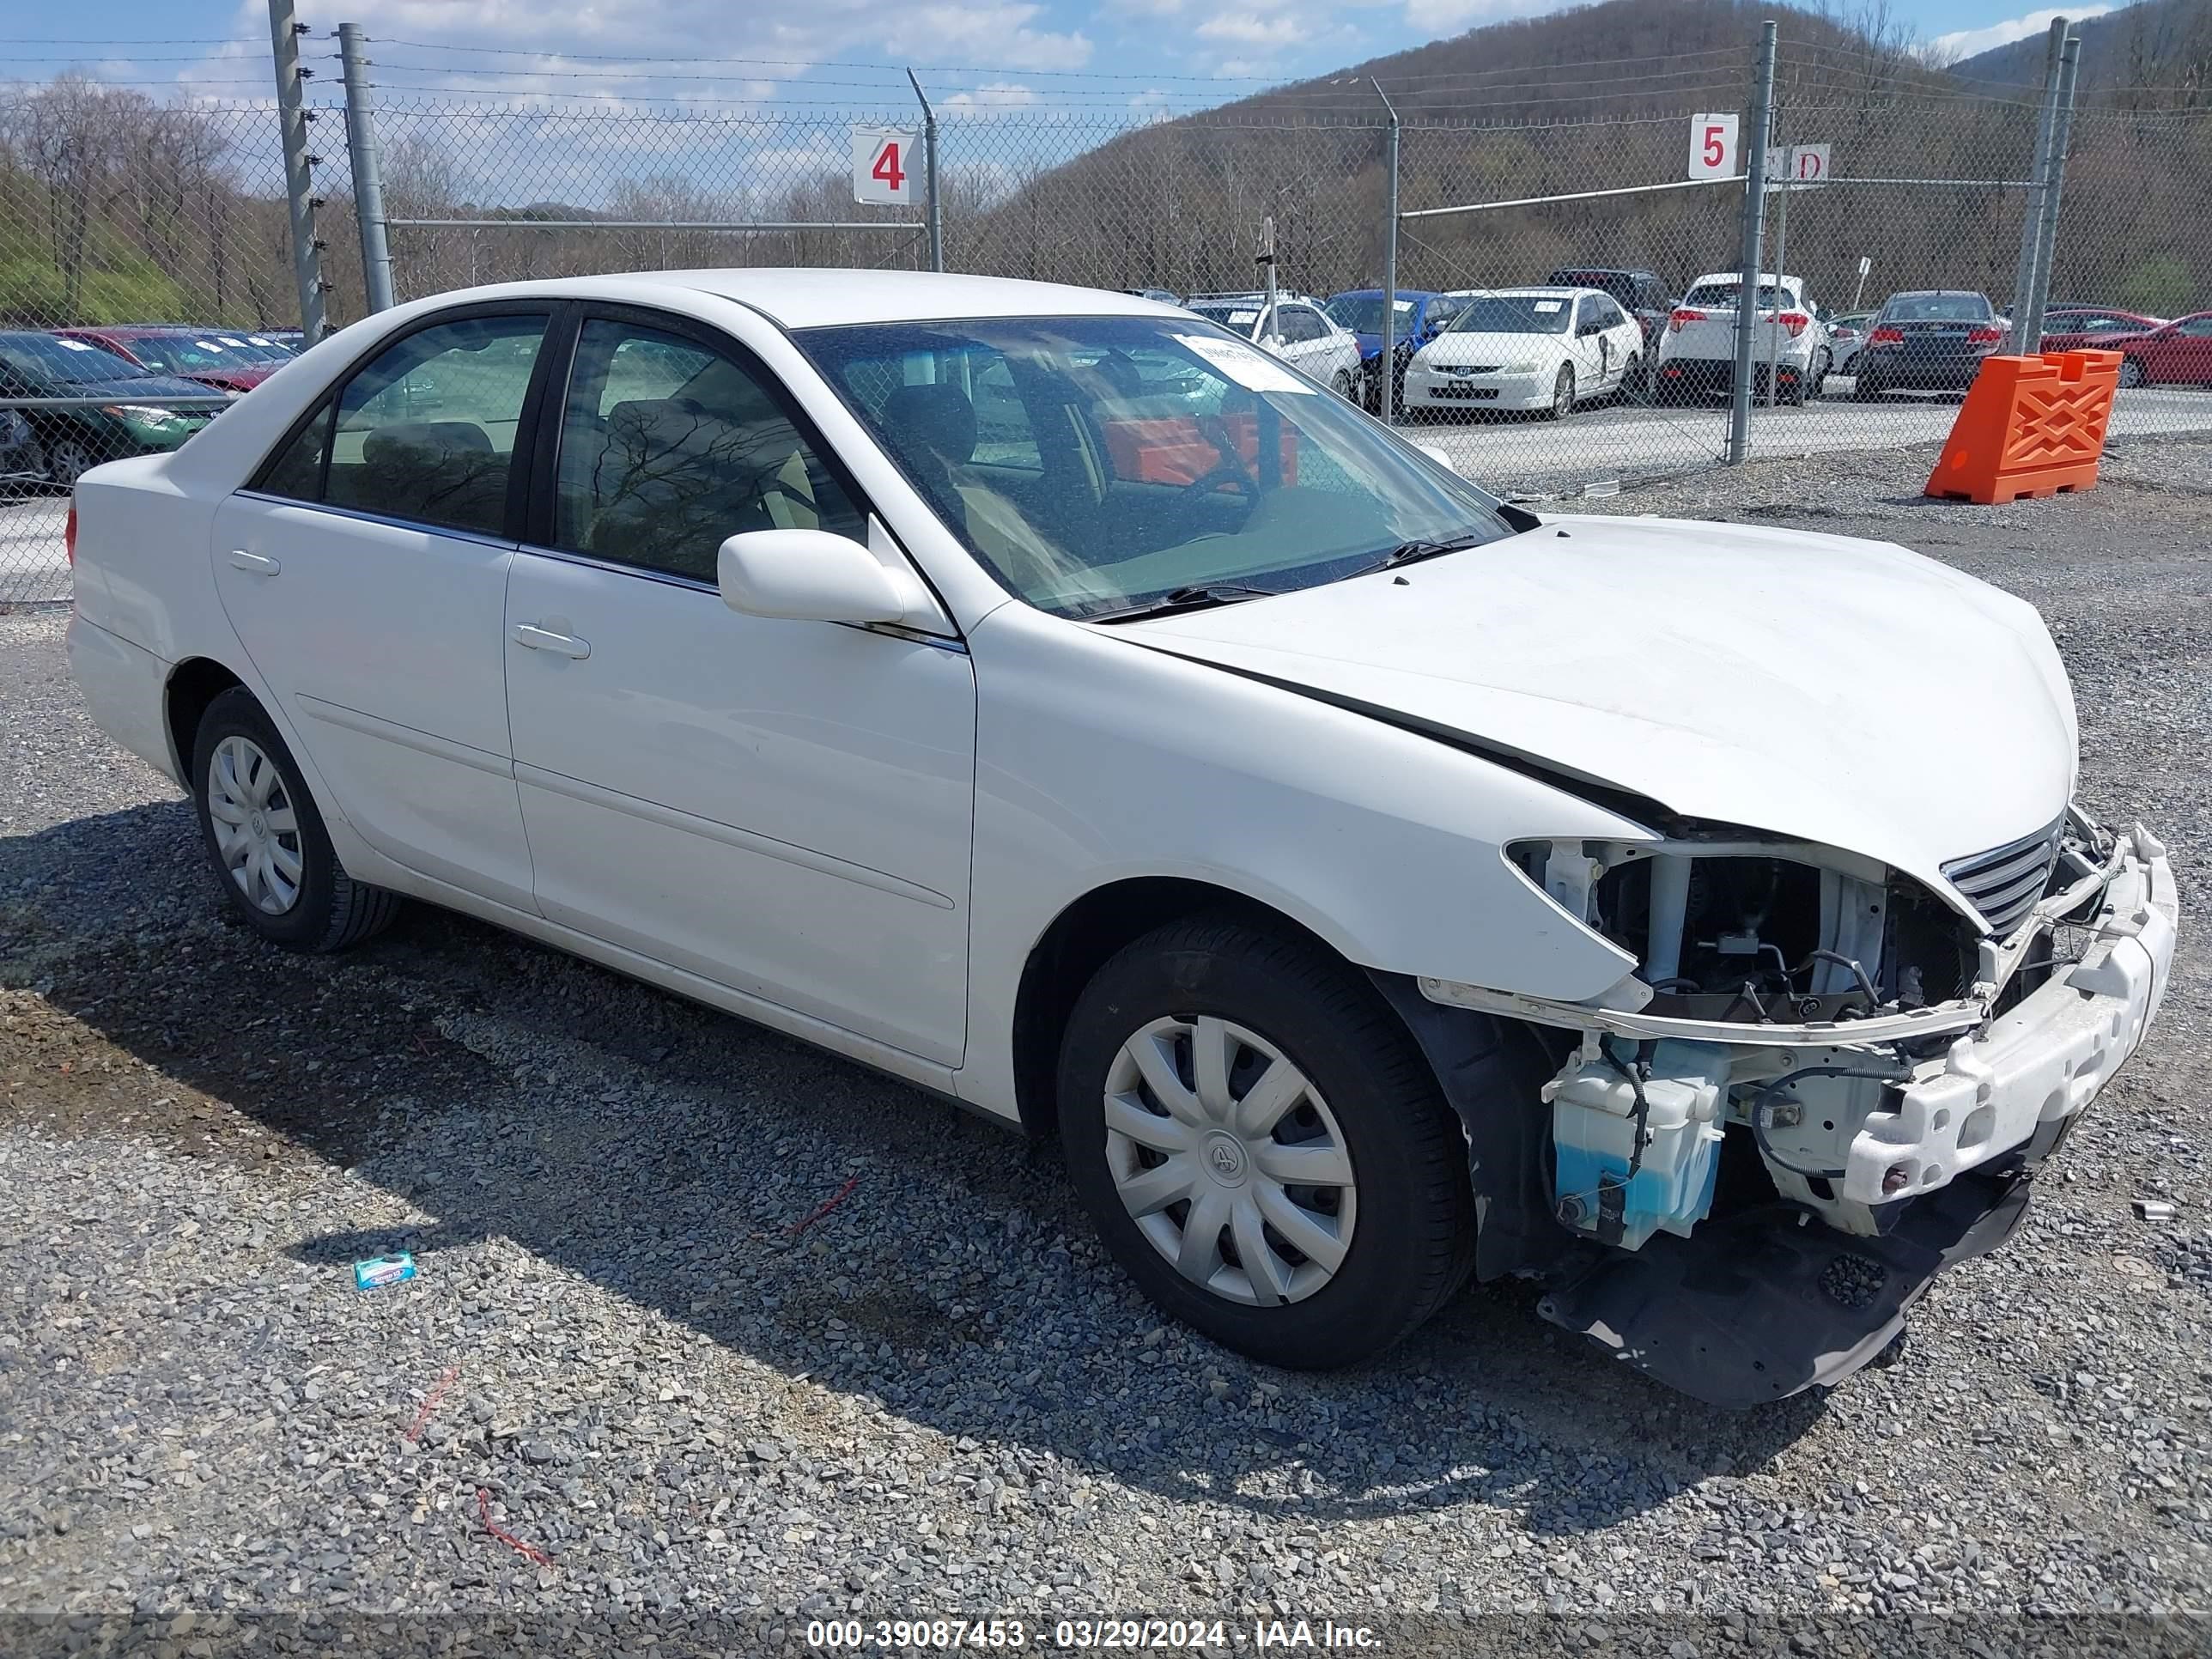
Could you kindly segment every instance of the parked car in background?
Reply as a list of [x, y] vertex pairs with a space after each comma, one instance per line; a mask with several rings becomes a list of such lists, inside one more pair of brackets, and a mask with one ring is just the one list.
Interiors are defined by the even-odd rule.
[[1646, 347], [1644, 359], [1647, 365], [1656, 361], [1658, 338], [1665, 327], [1675, 300], [1675, 289], [1655, 271], [1638, 268], [1620, 269], [1577, 265], [1554, 270], [1546, 278], [1548, 284], [1595, 289], [1609, 295], [1643, 325]]
[[2130, 387], [2157, 384], [2179, 385], [2212, 385], [2212, 312], [2200, 312], [2136, 334], [2108, 334], [2094, 340], [2095, 349], [2124, 352], [2119, 384]]
[[[1392, 331], [1394, 362], [1394, 407], [1401, 407], [1404, 371], [1414, 351], [1448, 325], [1466, 302], [1466, 292], [1446, 294], [1425, 290], [1401, 290], [1396, 293]], [[1378, 372], [1382, 336], [1382, 292], [1378, 288], [1345, 291], [1331, 297], [1325, 308], [1336, 324], [1354, 334], [1361, 353], [1360, 400], [1364, 407], [1379, 410], [1381, 380]]]
[[26, 415], [13, 409], [0, 409], [0, 493], [15, 494], [25, 486], [45, 480], [45, 460]]
[[2008, 325], [1984, 294], [1960, 290], [1905, 291], [1891, 295], [1871, 321], [1858, 361], [1852, 397], [1872, 401], [1891, 390], [1962, 391], [1973, 382], [1983, 360], [2002, 348]]
[[2109, 348], [2110, 342], [2125, 337], [2147, 334], [2165, 325], [2167, 319], [2112, 308], [2047, 308], [2039, 349], [2047, 352]]
[[[1723, 271], [1698, 277], [1672, 311], [1661, 341], [1655, 390], [1662, 401], [1727, 391], [1734, 385], [1737, 315], [1741, 289], [1741, 273]], [[1760, 273], [1755, 301], [1756, 319], [1753, 333], [1753, 390], [1764, 395], [1771, 370], [1776, 398], [1797, 405], [1820, 393], [1833, 362], [1826, 331], [1800, 277]]]
[[0, 331], [0, 398], [99, 398], [100, 402], [68, 408], [25, 410], [49, 481], [71, 486], [86, 469], [106, 460], [176, 448], [208, 423], [216, 411], [204, 403], [170, 408], [173, 399], [207, 399], [214, 395], [205, 386], [170, 375], [154, 374], [136, 362], [88, 342], [34, 331]]
[[1132, 296], [1142, 298], [1172, 306], [1182, 306], [1182, 297], [1171, 291], [1158, 288], [1141, 287], [1122, 290]]
[[[2172, 982], [2178, 908], [2171, 859], [2146, 828], [2105, 829], [2073, 802], [2081, 757], [2064, 662], [2030, 603], [1894, 545], [1753, 525], [1536, 514], [1492, 497], [1236, 336], [1128, 295], [980, 277], [757, 269], [520, 283], [412, 302], [361, 321], [175, 453], [98, 467], [78, 483], [70, 667], [96, 725], [183, 787], [231, 923], [273, 948], [319, 954], [366, 941], [410, 897], [460, 911], [866, 1064], [1060, 1146], [1074, 1195], [1121, 1269], [1166, 1315], [1268, 1364], [1356, 1365], [1422, 1324], [1471, 1277], [1548, 1279], [1541, 1316], [1672, 1386], [1735, 1407], [1833, 1384], [1884, 1352], [1938, 1272], [2002, 1243], [2070, 1127], [2136, 1049]], [[981, 458], [969, 388], [990, 381], [1030, 441]], [[2025, 1345], [1996, 1343], [1960, 1386], [2027, 1391]], [[915, 1257], [943, 1245], [938, 1217], [886, 1205], [878, 1224]], [[1954, 1342], [1974, 1345], [1994, 1274], [1972, 1274], [1948, 1299]], [[228, 949], [190, 970], [243, 993], [280, 975]], [[1201, 383], [1179, 414], [1131, 407], [1131, 380]], [[101, 878], [165, 892], [179, 876], [167, 860]], [[2099, 795], [2126, 788], [2124, 753], [2100, 737]], [[445, 415], [416, 416], [407, 383], [434, 376]]]
[[1856, 312], [1827, 317], [1825, 320], [1828, 333], [1832, 372], [1843, 375], [1854, 374], [1856, 356], [1863, 343], [1865, 332], [1874, 313], [1870, 312]]
[[1404, 379], [1405, 407], [1410, 411], [1478, 408], [1536, 411], [1555, 419], [1571, 413], [1577, 403], [1641, 384], [1644, 342], [1640, 325], [1608, 295], [1595, 289], [1549, 287], [1474, 291], [1445, 331], [1413, 353]]
[[230, 331], [199, 329], [180, 325], [118, 325], [76, 327], [54, 331], [58, 337], [83, 341], [112, 351], [152, 372], [192, 380], [211, 390], [244, 393], [291, 359], [293, 353], [268, 337]]
[[1308, 295], [1278, 291], [1273, 315], [1268, 315], [1267, 296], [1261, 293], [1193, 295], [1186, 308], [1283, 359], [1348, 400], [1358, 399], [1361, 367], [1359, 346], [1352, 332], [1337, 325], [1318, 301]]

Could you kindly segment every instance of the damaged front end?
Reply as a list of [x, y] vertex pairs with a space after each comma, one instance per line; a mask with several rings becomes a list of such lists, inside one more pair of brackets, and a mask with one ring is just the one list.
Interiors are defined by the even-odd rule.
[[[1884, 1349], [1936, 1272], [2002, 1242], [2025, 1210], [2027, 1177], [2134, 1049], [2158, 1007], [2171, 963], [2178, 905], [2165, 850], [2141, 827], [2117, 836], [2072, 811], [2046, 831], [1946, 865], [1938, 887], [1842, 850], [1737, 831], [1686, 827], [1663, 841], [1518, 842], [1506, 855], [1571, 919], [1632, 954], [1638, 968], [1599, 996], [1574, 1004], [1427, 978], [1388, 988], [1423, 1042], [1467, 1125], [1482, 1230], [1480, 1272], [1542, 1273], [1557, 1283], [1542, 1311], [1674, 1387], [1721, 1405], [1747, 1406], [1839, 1380]], [[1469, 1055], [1517, 1032], [1549, 1068], [1539, 1114], [1503, 1114], [1477, 1081], [1499, 1075]]]

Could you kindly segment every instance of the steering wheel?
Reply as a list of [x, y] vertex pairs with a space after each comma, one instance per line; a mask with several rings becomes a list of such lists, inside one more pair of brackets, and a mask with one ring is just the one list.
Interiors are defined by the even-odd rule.
[[1235, 459], [1224, 459], [1203, 475], [1182, 487], [1179, 495], [1180, 501], [1189, 502], [1218, 491], [1225, 485], [1234, 485], [1244, 498], [1248, 512], [1258, 506], [1260, 492], [1256, 483]]

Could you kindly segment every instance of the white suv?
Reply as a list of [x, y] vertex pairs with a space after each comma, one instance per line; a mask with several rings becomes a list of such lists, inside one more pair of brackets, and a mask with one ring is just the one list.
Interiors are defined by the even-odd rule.
[[[1662, 402], [1730, 390], [1734, 378], [1741, 272], [1722, 271], [1698, 277], [1671, 313], [1660, 341], [1656, 391]], [[1760, 273], [1753, 353], [1754, 392], [1764, 396], [1771, 370], [1777, 399], [1797, 405], [1820, 394], [1833, 359], [1826, 330], [1800, 277]]]

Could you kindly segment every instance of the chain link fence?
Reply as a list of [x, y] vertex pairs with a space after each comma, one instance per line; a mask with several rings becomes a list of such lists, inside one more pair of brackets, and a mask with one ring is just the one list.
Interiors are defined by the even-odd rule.
[[[1506, 493], [1569, 495], [1753, 457], [1888, 447], [1942, 437], [1972, 363], [2009, 325], [2027, 220], [2039, 213], [2041, 88], [1971, 87], [1900, 57], [1784, 41], [1775, 56], [1770, 150], [1784, 171], [1817, 153], [1817, 181], [1767, 193], [1747, 410], [1732, 407], [1758, 52], [1701, 55], [1699, 88], [1550, 120], [1535, 98], [1510, 121], [1456, 116], [1432, 89], [1395, 131], [1382, 88], [1252, 101], [1175, 119], [1141, 107], [983, 107], [963, 93], [937, 106], [937, 210], [946, 269], [1169, 294], [1395, 420], [1475, 478]], [[283, 359], [301, 325], [276, 100], [172, 102], [68, 76], [0, 90], [0, 603], [66, 599], [66, 487], [85, 465], [176, 447]], [[733, 265], [929, 269], [928, 207], [857, 204], [851, 161], [855, 128], [922, 125], [920, 105], [892, 100], [830, 109], [505, 100], [370, 87], [392, 289], [400, 300], [487, 283], [633, 270]], [[2212, 106], [2121, 93], [2082, 96], [2072, 115], [2045, 337], [2127, 338], [2130, 368], [2115, 435], [2212, 430]], [[368, 309], [339, 88], [319, 79], [305, 99], [324, 308], [337, 326]], [[1735, 117], [1739, 144], [1729, 181], [1693, 185], [1686, 175], [1695, 116]], [[1881, 319], [1891, 295], [1942, 293]]]

